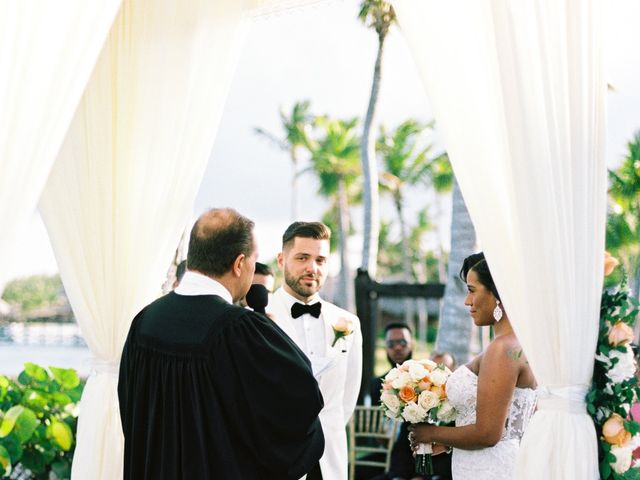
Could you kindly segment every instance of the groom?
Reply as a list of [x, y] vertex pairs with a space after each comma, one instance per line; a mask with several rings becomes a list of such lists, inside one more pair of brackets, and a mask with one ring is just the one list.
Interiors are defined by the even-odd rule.
[[[273, 319], [295, 342], [306, 354], [310, 360], [325, 402], [320, 418], [325, 437], [325, 451], [319, 463], [307, 476], [307, 480], [347, 480], [347, 443], [345, 427], [354, 410], [360, 386], [362, 362], [362, 339], [359, 321], [356, 316], [320, 298], [318, 293], [324, 283], [328, 268], [330, 229], [320, 222], [294, 222], [283, 234], [282, 252], [278, 254], [278, 265], [284, 273], [284, 285], [274, 293], [267, 309]], [[334, 327], [338, 328], [343, 334], [336, 335]]]

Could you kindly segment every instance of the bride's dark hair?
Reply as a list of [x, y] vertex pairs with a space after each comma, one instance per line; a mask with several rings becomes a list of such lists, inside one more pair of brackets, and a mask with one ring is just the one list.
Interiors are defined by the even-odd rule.
[[497, 300], [501, 300], [491, 274], [483, 252], [479, 252], [468, 256], [463, 262], [462, 268], [460, 272], [460, 278], [465, 282], [469, 271], [473, 270], [477, 274], [479, 282], [493, 293]]

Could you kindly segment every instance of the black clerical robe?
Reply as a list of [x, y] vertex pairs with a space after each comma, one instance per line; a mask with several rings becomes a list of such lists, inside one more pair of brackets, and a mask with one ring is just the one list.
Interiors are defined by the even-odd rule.
[[120, 411], [125, 441], [124, 479], [158, 479], [299, 479], [317, 463], [324, 450], [324, 439], [318, 416], [324, 403], [308, 360], [292, 340], [266, 317], [228, 303], [216, 295], [182, 296], [171, 292], [148, 306], [134, 318], [122, 355], [118, 388]]

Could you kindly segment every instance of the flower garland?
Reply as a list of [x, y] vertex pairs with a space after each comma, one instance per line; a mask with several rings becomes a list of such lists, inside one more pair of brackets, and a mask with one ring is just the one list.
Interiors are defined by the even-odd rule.
[[[631, 297], [627, 285], [626, 274], [621, 283], [612, 289], [603, 291], [601, 303], [599, 337], [596, 353], [592, 386], [586, 398], [588, 411], [593, 418], [599, 438], [600, 448], [600, 474], [602, 480], [622, 480], [629, 478], [624, 474], [632, 468], [632, 456], [634, 449], [640, 446], [640, 424], [630, 418], [630, 410], [633, 403], [638, 401], [640, 394], [640, 388], [635, 376], [637, 366], [631, 344], [634, 337], [633, 329], [638, 316], [638, 301]], [[605, 257], [605, 275], [610, 274], [619, 262], [606, 252]]]

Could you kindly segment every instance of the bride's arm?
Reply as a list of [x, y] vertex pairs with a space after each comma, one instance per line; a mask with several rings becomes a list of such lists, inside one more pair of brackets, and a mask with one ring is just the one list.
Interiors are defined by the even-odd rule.
[[478, 379], [476, 424], [459, 427], [440, 427], [427, 424], [421, 424], [414, 427], [414, 442], [428, 443], [433, 442], [469, 450], [490, 447], [498, 443], [503, 433], [508, 414], [508, 409], [518, 378], [520, 367], [519, 350], [509, 338], [498, 337], [489, 345], [482, 358], [480, 365]]

